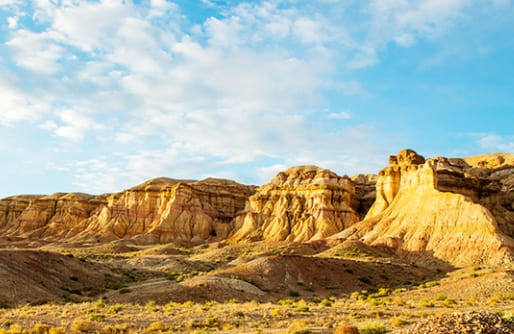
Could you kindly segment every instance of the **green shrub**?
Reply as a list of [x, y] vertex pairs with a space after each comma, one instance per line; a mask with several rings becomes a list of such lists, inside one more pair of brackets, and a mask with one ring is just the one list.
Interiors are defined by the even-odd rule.
[[297, 291], [293, 290], [290, 290], [289, 292], [289, 296], [294, 297], [299, 297], [300, 295]]
[[332, 303], [329, 299], [325, 298], [320, 302], [320, 304], [321, 306], [328, 307], [332, 306]]
[[370, 283], [371, 285], [371, 281], [370, 277], [366, 276], [362, 276], [358, 278], [358, 280], [369, 285]]
[[434, 306], [433, 302], [429, 300], [424, 298], [419, 301], [419, 306], [424, 307], [434, 307]]
[[370, 323], [371, 324], [366, 324], [359, 328], [359, 333], [362, 334], [383, 334], [387, 333], [387, 329], [385, 325], [380, 324], [376, 324]]
[[93, 314], [89, 315], [89, 317], [90, 322], [91, 321], [95, 321], [100, 322], [104, 320], [105, 320], [105, 315], [101, 314]]

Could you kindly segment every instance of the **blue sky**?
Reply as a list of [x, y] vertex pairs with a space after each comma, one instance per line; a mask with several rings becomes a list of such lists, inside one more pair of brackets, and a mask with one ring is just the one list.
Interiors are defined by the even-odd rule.
[[186, 1], [144, 0], [138, 1], [0, 0], [0, 197], [23, 193], [83, 192], [98, 193], [119, 191], [158, 176], [199, 179], [210, 176], [228, 178], [251, 184], [264, 184], [278, 171], [294, 165], [315, 164], [342, 174], [375, 173], [387, 164], [387, 156], [409, 146], [425, 156], [462, 156], [501, 151], [514, 153], [514, 2], [509, 0], [471, 1], [467, 0], [277, 1]]

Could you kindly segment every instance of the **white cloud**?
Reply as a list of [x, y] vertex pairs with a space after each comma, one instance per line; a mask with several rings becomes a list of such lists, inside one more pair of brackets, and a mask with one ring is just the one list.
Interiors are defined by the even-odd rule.
[[44, 130], [48, 130], [49, 131], [54, 130], [58, 127], [56, 123], [55, 122], [50, 120], [46, 120], [46, 121], [39, 125], [39, 129], [40, 128]]
[[18, 25], [19, 17], [17, 16], [11, 16], [13, 17], [8, 17], [7, 20], [9, 29], [16, 29]]
[[77, 141], [83, 139], [85, 132], [89, 129], [103, 129], [103, 125], [100, 124], [94, 121], [92, 118], [88, 117], [82, 113], [75, 110], [68, 109], [56, 112], [57, 116], [60, 118], [63, 125], [57, 127], [54, 132], [58, 136], [66, 138], [70, 140]]
[[341, 111], [343, 112], [335, 113], [330, 113], [327, 118], [336, 119], [342, 120], [351, 118], [351, 113], [348, 111]]
[[413, 1], [401, 0], [374, 0], [369, 3], [368, 9], [372, 18], [371, 23], [371, 38], [370, 42], [378, 46], [393, 41], [400, 46], [407, 47], [411, 46], [419, 39], [434, 39], [439, 37], [449, 30], [453, 26], [459, 23], [466, 19], [465, 10], [472, 2], [468, 0], [417, 0]]
[[488, 150], [490, 152], [497, 152], [502, 151], [500, 152], [514, 153], [514, 136], [502, 136], [497, 134], [491, 133], [477, 133], [473, 135], [481, 148]]
[[16, 57], [15, 58], [18, 66], [24, 67], [35, 72], [43, 74], [54, 74], [62, 67], [58, 64], [58, 60], [62, 58], [64, 54], [64, 49], [53, 42], [51, 34], [47, 33], [36, 33], [26, 30], [17, 30], [5, 44], [10, 47], [14, 52]]
[[0, 0], [0, 6], [8, 6], [16, 4], [20, 4], [23, 2], [20, 0]]
[[150, 3], [150, 9], [149, 16], [152, 17], [160, 17], [166, 14], [168, 11], [173, 10], [177, 10], [178, 6], [175, 4], [166, 0], [151, 0]]
[[48, 112], [50, 105], [45, 100], [35, 96], [13, 85], [19, 79], [5, 72], [0, 74], [0, 111], [1, 109], [0, 125], [12, 125], [15, 121], [30, 120], [35, 120], [40, 118], [42, 114]]
[[287, 166], [283, 164], [274, 164], [274, 165], [263, 167], [257, 169], [257, 174], [261, 185], [262, 185], [270, 181], [274, 176], [280, 172], [285, 170], [292, 166]]

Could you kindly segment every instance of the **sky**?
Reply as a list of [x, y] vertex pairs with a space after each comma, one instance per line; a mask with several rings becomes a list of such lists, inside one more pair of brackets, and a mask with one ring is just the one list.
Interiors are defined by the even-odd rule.
[[387, 165], [387, 157], [409, 147], [426, 157], [439, 156], [458, 157], [495, 152], [514, 153], [514, 0], [320, 0], [316, 1], [122, 0], [0, 0], [0, 198], [17, 194], [48, 194], [56, 192], [85, 192], [95, 194], [120, 191], [156, 177], [199, 179], [218, 176], [247, 184], [263, 185], [278, 172], [294, 165], [317, 165], [340, 174], [375, 173]]

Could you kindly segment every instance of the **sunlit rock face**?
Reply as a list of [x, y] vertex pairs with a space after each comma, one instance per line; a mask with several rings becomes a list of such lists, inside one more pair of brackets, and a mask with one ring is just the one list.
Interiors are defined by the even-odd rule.
[[257, 189], [256, 194], [250, 197], [246, 205], [244, 216], [240, 215], [236, 218], [235, 225], [240, 228], [230, 239], [231, 241], [262, 240], [279, 241], [283, 240], [300, 242], [321, 239], [338, 232], [358, 221], [359, 217], [351, 205], [355, 190], [354, 182], [346, 176], [341, 177], [328, 170], [312, 166], [298, 166], [279, 173], [267, 184]]
[[440, 260], [456, 266], [485, 263], [495, 265], [511, 263], [514, 246], [513, 234], [514, 224], [514, 169], [512, 155], [502, 154], [462, 159], [449, 159], [441, 157], [426, 160], [411, 150], [403, 150], [398, 156], [389, 158], [390, 166], [380, 171], [376, 186], [376, 200], [363, 221], [334, 236], [334, 238], [358, 239], [367, 244], [390, 249], [403, 256], [427, 260]]
[[217, 179], [207, 179], [200, 181], [177, 180], [165, 178], [158, 178], [122, 192], [110, 195], [94, 196], [83, 194], [56, 194], [48, 196], [17, 196], [0, 200], [0, 232], [4, 235], [37, 238], [52, 240], [89, 241], [93, 242], [108, 241], [124, 238], [134, 238], [140, 242], [147, 243], [176, 241], [198, 243], [210, 240], [220, 240], [226, 238], [232, 231], [232, 221], [237, 212], [243, 209], [247, 198], [254, 193], [255, 187], [242, 185], [232, 181]]

